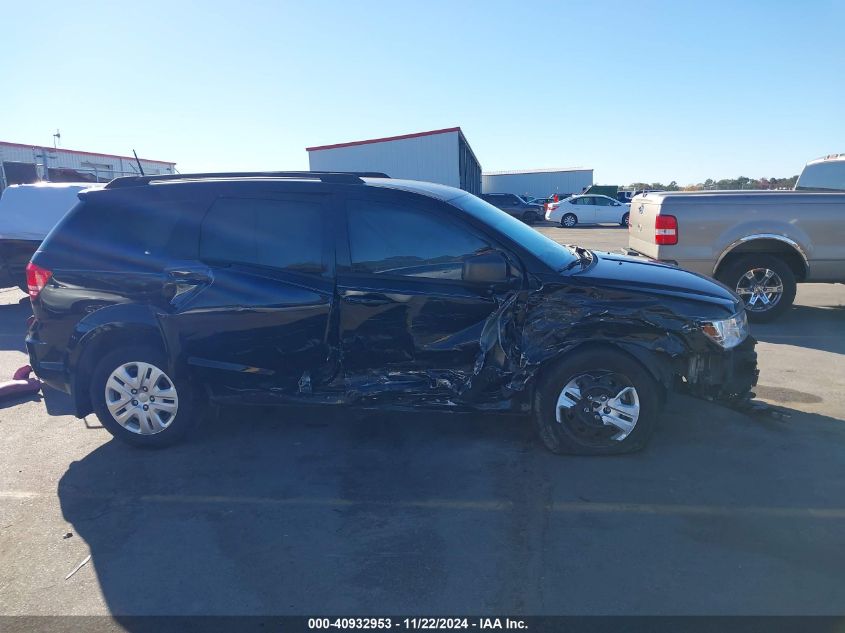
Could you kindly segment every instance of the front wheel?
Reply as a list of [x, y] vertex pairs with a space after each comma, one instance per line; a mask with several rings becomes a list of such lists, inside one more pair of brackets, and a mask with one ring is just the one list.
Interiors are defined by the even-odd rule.
[[629, 225], [629, 213], [627, 212], [623, 214], [620, 224], [623, 227], [628, 227]]
[[633, 452], [643, 448], [653, 433], [660, 408], [660, 386], [643, 366], [624, 353], [609, 349], [587, 349], [568, 354], [544, 375], [537, 389], [534, 416], [538, 433], [544, 445], [551, 451], [558, 454], [603, 455]]
[[734, 291], [743, 300], [748, 318], [753, 322], [766, 322], [774, 320], [786, 311], [794, 303], [797, 287], [794, 273], [784, 261], [772, 255], [760, 254], [752, 254], [741, 257], [729, 265], [718, 275], [718, 279]]
[[105, 428], [115, 437], [127, 443], [139, 446], [158, 447], [172, 444], [181, 438], [193, 425], [193, 403], [188, 385], [174, 379], [165, 372], [165, 358], [143, 346], [130, 346], [117, 349], [105, 355], [92, 372], [90, 395], [94, 411]]
[[577, 217], [571, 213], [567, 213], [562, 217], [561, 222], [561, 226], [566, 228], [570, 228], [574, 227], [577, 223]]

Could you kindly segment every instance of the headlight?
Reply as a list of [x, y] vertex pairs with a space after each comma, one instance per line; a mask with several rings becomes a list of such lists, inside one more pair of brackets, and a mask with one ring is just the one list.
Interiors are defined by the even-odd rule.
[[740, 344], [748, 335], [748, 324], [745, 311], [743, 310], [732, 317], [724, 320], [702, 322], [701, 327], [702, 331], [712, 340], [724, 349], [730, 349]]

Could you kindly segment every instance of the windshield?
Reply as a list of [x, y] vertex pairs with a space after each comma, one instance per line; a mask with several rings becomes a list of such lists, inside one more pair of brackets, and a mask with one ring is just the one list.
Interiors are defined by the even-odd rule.
[[555, 270], [560, 270], [578, 260], [577, 256], [569, 249], [545, 236], [521, 221], [471, 194], [467, 194], [456, 199], [451, 200], [450, 203], [489, 225], [526, 249], [551, 268]]
[[838, 191], [845, 191], [845, 160], [832, 160], [811, 164], [806, 166], [796, 184], [795, 190]]

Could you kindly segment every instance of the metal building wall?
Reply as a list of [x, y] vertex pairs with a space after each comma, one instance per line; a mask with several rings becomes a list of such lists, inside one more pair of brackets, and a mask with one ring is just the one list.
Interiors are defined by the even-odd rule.
[[308, 150], [310, 170], [319, 171], [376, 171], [386, 173], [389, 177], [428, 181], [457, 187], [461, 185], [459, 166], [459, 131], [451, 131], [401, 139], [362, 143], [324, 149], [316, 148]]
[[481, 193], [481, 187], [482, 169], [480, 164], [476, 158], [465, 138], [459, 134], [458, 142], [459, 162], [460, 188], [473, 194], [477, 195]]
[[[96, 174], [101, 181], [124, 175], [138, 174], [137, 165], [134, 158], [61, 149], [55, 149], [51, 147], [31, 146], [12, 143], [0, 142], [0, 188], [4, 185], [2, 175], [2, 163], [7, 162], [31, 164], [37, 165], [38, 176], [43, 179], [48, 179], [45, 169], [72, 169], [88, 174]], [[141, 159], [141, 164], [148, 175], [175, 173], [175, 163], [171, 163]]]
[[507, 172], [487, 173], [482, 175], [482, 192], [487, 193], [512, 193], [518, 195], [527, 195], [535, 197], [544, 197], [555, 193], [564, 194], [576, 194], [593, 184], [593, 169], [579, 169], [574, 170], [519, 172]]

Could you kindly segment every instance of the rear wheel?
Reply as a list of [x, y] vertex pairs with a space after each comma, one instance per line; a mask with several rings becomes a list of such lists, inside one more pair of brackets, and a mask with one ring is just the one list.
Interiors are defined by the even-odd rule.
[[571, 228], [575, 226], [578, 221], [576, 216], [571, 213], [566, 213], [561, 219], [561, 226], [567, 228]]
[[176, 381], [165, 372], [166, 363], [163, 356], [143, 346], [132, 346], [115, 350], [102, 358], [93, 371], [90, 387], [90, 396], [94, 410], [102, 424], [114, 437], [133, 445], [155, 447], [170, 445], [180, 439], [193, 425], [193, 403], [188, 385]]
[[533, 211], [526, 211], [522, 216], [522, 221], [527, 224], [532, 225], [537, 221], [538, 217], [537, 213]]
[[627, 212], [625, 213], [624, 213], [621, 220], [620, 225], [624, 227], [628, 227], [629, 225], [629, 213]]
[[734, 290], [743, 301], [749, 319], [753, 322], [767, 322], [775, 319], [785, 312], [794, 302], [797, 286], [794, 273], [784, 261], [774, 256], [765, 254], [750, 254], [741, 257], [730, 264], [718, 275], [718, 279]]
[[660, 408], [660, 386], [643, 366], [626, 354], [609, 349], [585, 349], [565, 356], [544, 377], [538, 387], [534, 416], [539, 435], [546, 448], [557, 454], [605, 455], [632, 452], [643, 448], [653, 433]]

